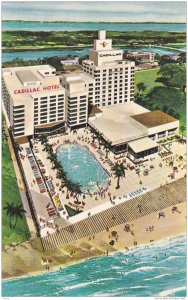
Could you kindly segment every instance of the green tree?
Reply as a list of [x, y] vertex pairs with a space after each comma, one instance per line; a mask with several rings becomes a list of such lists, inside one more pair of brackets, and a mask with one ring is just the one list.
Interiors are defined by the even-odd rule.
[[46, 144], [48, 142], [48, 138], [44, 135], [40, 135], [38, 138], [42, 145]]
[[181, 64], [185, 64], [186, 62], [186, 52], [181, 52], [179, 55], [179, 57], [177, 61], [178, 62]]
[[81, 185], [78, 183], [72, 183], [71, 186], [71, 192], [76, 196], [77, 204], [79, 201], [79, 197], [82, 193], [81, 189]]
[[108, 158], [108, 154], [111, 148], [111, 143], [107, 142], [104, 140], [103, 139], [102, 145], [105, 150], [106, 154], [105, 158]]
[[123, 163], [117, 164], [119, 163], [114, 163], [116, 164], [112, 167], [112, 171], [114, 171], [114, 174], [117, 179], [117, 184], [116, 189], [119, 189], [120, 187], [120, 183], [119, 185], [120, 179], [121, 178], [125, 177], [125, 165], [124, 167]]
[[182, 140], [183, 138], [183, 134], [186, 129], [186, 128], [183, 124], [182, 126], [181, 124], [180, 129], [182, 136]]
[[7, 216], [9, 216], [9, 224], [10, 228], [13, 228], [12, 223], [12, 218], [14, 214], [14, 208], [13, 203], [9, 204], [11, 203], [6, 202], [6, 206], [2, 209], [5, 210], [6, 210]]
[[143, 82], [139, 82], [137, 85], [137, 89], [140, 95], [141, 94], [142, 95], [146, 89], [147, 88], [145, 84]]
[[181, 88], [186, 85], [186, 70], [184, 66], [181, 66], [177, 64], [164, 64], [160, 69], [158, 73], [159, 74], [162, 76], [160, 79], [167, 87], [174, 87]]
[[22, 205], [23, 204], [19, 205], [18, 205], [14, 207], [14, 214], [13, 214], [15, 218], [15, 222], [12, 228], [15, 228], [18, 220], [18, 218], [23, 219], [23, 214], [27, 213], [26, 212], [23, 208]]

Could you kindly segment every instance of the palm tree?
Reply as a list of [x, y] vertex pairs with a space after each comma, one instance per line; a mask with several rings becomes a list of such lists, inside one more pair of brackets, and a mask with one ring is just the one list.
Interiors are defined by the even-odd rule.
[[18, 205], [14, 207], [14, 215], [16, 219], [15, 218], [15, 222], [12, 228], [15, 228], [17, 223], [18, 218], [23, 219], [23, 213], [25, 213], [27, 212], [23, 209], [22, 204], [20, 205]]
[[186, 128], [183, 124], [182, 126], [181, 124], [180, 129], [182, 136], [182, 140], [183, 138], [183, 134], [186, 129]]
[[115, 175], [116, 178], [117, 176], [117, 184], [116, 189], [119, 189], [120, 187], [119, 183], [120, 179], [120, 178], [125, 177], [125, 165], [124, 167], [123, 163], [117, 164], [119, 163], [114, 163], [116, 164], [112, 167], [112, 171], [114, 171]]
[[110, 143], [105, 141], [105, 139], [102, 143], [102, 145], [106, 152], [106, 154], [105, 158], [108, 158], [108, 154], [111, 148], [111, 141]]
[[101, 148], [101, 144], [103, 140], [102, 137], [102, 133], [101, 133], [97, 131], [94, 139], [97, 139], [99, 143], [99, 150]]
[[9, 225], [11, 229], [12, 227], [12, 217], [14, 214], [14, 208], [13, 203], [11, 204], [10, 205], [7, 201], [6, 204], [7, 206], [4, 207], [3, 210], [6, 210], [7, 214], [9, 217]]
[[46, 144], [48, 142], [48, 138], [44, 135], [40, 135], [38, 138], [42, 145]]
[[93, 138], [92, 142], [94, 143], [94, 142], [96, 138], [96, 130], [94, 128], [90, 127], [90, 131], [92, 135], [92, 140]]
[[139, 82], [137, 85], [137, 89], [139, 93], [140, 94], [144, 94], [142, 93], [146, 90], [146, 86], [143, 82]]
[[65, 185], [67, 189], [66, 199], [69, 199], [69, 192], [72, 191], [72, 182], [70, 180], [66, 179], [65, 181]]
[[71, 187], [71, 191], [74, 195], [75, 194], [77, 202], [78, 204], [79, 200], [79, 195], [83, 194], [82, 193], [81, 189], [81, 185], [78, 183], [72, 183]]

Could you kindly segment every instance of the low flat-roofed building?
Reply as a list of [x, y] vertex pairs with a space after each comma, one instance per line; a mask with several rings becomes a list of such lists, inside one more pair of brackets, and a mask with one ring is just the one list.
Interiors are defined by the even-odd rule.
[[111, 143], [113, 147], [115, 152], [121, 151], [127, 149], [127, 142], [142, 137], [147, 136], [147, 132], [137, 127], [132, 124], [130, 119], [132, 115], [141, 113], [149, 111], [141, 106], [133, 102], [134, 103], [130, 103], [124, 104], [117, 106], [104, 108], [100, 108], [103, 113], [102, 117], [97, 118], [89, 120], [89, 124], [95, 129], [101, 132], [106, 140]]
[[157, 152], [158, 150], [159, 145], [154, 141], [147, 137], [145, 137], [140, 139], [132, 141], [128, 143], [128, 154], [129, 158], [136, 162], [137, 160], [144, 159], [145, 156], [151, 155]]
[[155, 58], [155, 54], [154, 52], [144, 51], [146, 52], [136, 51], [131, 51], [133, 52], [129, 52], [127, 55], [128, 57], [132, 57], [136, 59], [137, 60], [146, 61], [153, 62]]
[[128, 151], [137, 159], [148, 155], [153, 154], [158, 151], [157, 143], [154, 140], [158, 141], [166, 137], [174, 135], [178, 133], [179, 125], [179, 121], [172, 117], [158, 110], [151, 112], [143, 107], [135, 103], [126, 104], [117, 106], [103, 109], [101, 109], [103, 113], [101, 117], [95, 118], [89, 118], [89, 125], [99, 132], [101, 132], [104, 139], [111, 144], [113, 151], [116, 153], [124, 151]]
[[179, 128], [179, 121], [173, 117], [159, 110], [155, 110], [157, 111], [147, 112], [143, 113], [132, 116], [132, 125], [133, 123], [137, 126], [138, 126], [144, 130], [146, 130], [147, 134], [151, 139], [155, 140], [159, 140], [172, 135], [178, 134]]
[[61, 64], [64, 65], [68, 66], [69, 65], [75, 65], [79, 64], [79, 57], [73, 57], [75, 58], [61, 60]]

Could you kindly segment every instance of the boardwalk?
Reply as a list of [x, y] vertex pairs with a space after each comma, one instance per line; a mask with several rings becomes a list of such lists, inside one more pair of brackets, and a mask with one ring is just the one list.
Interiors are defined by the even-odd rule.
[[[105, 230], [108, 226], [108, 228], [135, 220], [136, 219], [160, 210], [186, 201], [186, 178], [182, 178], [162, 187], [149, 192], [141, 196], [139, 196], [94, 215], [75, 224], [62, 228], [59, 233], [54, 233], [48, 236], [41, 238], [42, 245], [45, 251], [56, 248], [60, 247], [65, 244], [71, 243], [75, 241], [84, 237], [90, 236]], [[141, 204], [142, 208], [141, 213], [140, 213], [138, 208], [138, 204]], [[163, 195], [163, 200], [159, 197]]]

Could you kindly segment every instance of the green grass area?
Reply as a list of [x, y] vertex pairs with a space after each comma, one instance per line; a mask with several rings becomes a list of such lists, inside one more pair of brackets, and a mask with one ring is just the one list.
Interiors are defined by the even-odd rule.
[[[186, 128], [186, 103], [182, 103], [182, 105], [181, 103], [177, 109], [177, 113], [178, 112], [180, 116], [180, 121], [179, 119], [180, 123], [180, 126], [185, 126]], [[186, 129], [184, 132], [184, 137], [186, 134]]]
[[155, 68], [155, 69], [148, 70], [138, 71], [135, 72], [135, 94], [137, 91], [137, 84], [140, 82], [144, 82], [147, 88], [145, 92], [148, 93], [153, 87], [158, 86], [162, 86], [164, 85], [160, 82], [157, 82], [155, 81], [157, 77], [160, 77], [157, 74], [159, 70], [159, 68]]
[[[155, 81], [158, 76], [159, 78], [158, 74], [159, 68], [154, 69], [139, 71], [135, 72], [135, 93], [137, 92], [137, 88], [136, 85], [140, 82], [144, 82], [147, 87], [146, 91], [144, 92], [146, 93], [150, 92], [155, 86], [164, 86], [161, 82], [157, 82]], [[177, 109], [178, 114], [179, 112], [180, 118], [180, 126], [182, 125], [186, 127], [186, 103], [180, 103]], [[184, 134], [186, 134], [185, 132]], [[170, 106], [170, 103], [169, 104]]]
[[[27, 49], [29, 47], [35, 49], [42, 46], [47, 46], [53, 48], [56, 46], [63, 47], [61, 46], [71, 47], [80, 45], [87, 46], [93, 44], [93, 40], [97, 38], [97, 31], [59, 31], [57, 32], [53, 31], [49, 32], [41, 31], [27, 31], [24, 30], [20, 31], [2, 31], [2, 45], [3, 49]], [[182, 32], [174, 32], [146, 31], [139, 32], [135, 31], [124, 31], [120, 32], [114, 31], [107, 31], [107, 38], [113, 39], [113, 45], [119, 45], [130, 46], [136, 44], [144, 45], [149, 44], [164, 44], [173, 43], [173, 44], [186, 42], [186, 33]]]
[[14, 229], [10, 228], [9, 223], [9, 217], [3, 209], [6, 205], [6, 202], [10, 203], [14, 203], [14, 205], [21, 204], [22, 204], [22, 202], [19, 191], [16, 177], [12, 160], [7, 143], [8, 142], [4, 142], [3, 144], [2, 142], [2, 245], [14, 243], [12, 242], [22, 242], [28, 240], [30, 236], [25, 216], [21, 220], [20, 218], [18, 219], [16, 227]]
[[73, 209], [67, 205], [65, 203], [65, 207], [67, 211], [67, 212], [70, 217], [78, 214], [82, 212], [83, 211], [77, 211]]

